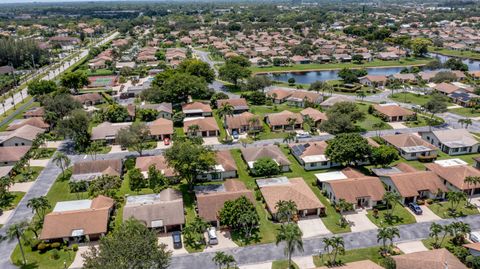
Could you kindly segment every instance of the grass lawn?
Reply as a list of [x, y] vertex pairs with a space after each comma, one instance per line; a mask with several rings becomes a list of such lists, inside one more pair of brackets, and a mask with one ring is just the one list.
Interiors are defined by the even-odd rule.
[[33, 157], [33, 159], [49, 159], [52, 157], [56, 150], [56, 148], [39, 148], [35, 150]]
[[[364, 121], [358, 122], [357, 121], [357, 126], [361, 129], [367, 131], [371, 131], [375, 130], [373, 127], [374, 124], [379, 123], [384, 121], [380, 118], [368, 113], [368, 109], [370, 105], [371, 104], [361, 103], [357, 103], [357, 107], [358, 107], [360, 111], [364, 112], [366, 116]], [[383, 126], [382, 130], [388, 129], [392, 129], [393, 128], [389, 125], [385, 123], [384, 128]]]
[[[441, 247], [444, 248], [449, 245], [452, 245], [451, 242], [452, 237], [447, 235], [443, 241], [442, 243], [442, 239], [443, 234], [440, 234], [439, 237], [439, 244], [441, 241]], [[435, 241], [433, 238], [430, 238], [422, 240], [422, 242], [425, 246], [425, 247], [429, 249], [433, 249], [433, 245]]]
[[480, 53], [472, 51], [459, 51], [446, 49], [442, 48], [434, 47], [429, 47], [429, 51], [431, 52], [449, 56], [453, 56], [467, 58], [476, 59], [480, 59]]
[[[24, 112], [34, 107], [38, 107], [40, 103], [36, 102], [33, 102], [33, 103], [25, 107], [23, 110], [10, 120], [0, 127], [0, 131], [5, 131], [8, 127], [14, 120], [23, 119], [23, 112]], [[33, 97], [29, 96], [19, 103], [16, 103], [15, 108], [16, 109], [12, 108], [8, 110], [7, 110], [5, 114], [4, 113], [0, 114], [0, 121], [6, 118], [10, 115], [12, 114], [24, 104], [28, 102]]]
[[[270, 216], [266, 210], [262, 202], [257, 201], [255, 205], [258, 214], [260, 218], [260, 223], [257, 235], [259, 235], [248, 244], [265, 243], [270, 243], [274, 242], [279, 225], [274, 223], [270, 220]], [[247, 166], [241, 157], [241, 153], [239, 149], [231, 150], [232, 155], [237, 165], [238, 177], [242, 182], [244, 182], [248, 189], [255, 190], [256, 184], [254, 178], [249, 175]], [[241, 238], [232, 233], [232, 239], [240, 246], [248, 245]]]
[[341, 217], [340, 215], [330, 203], [326, 197], [321, 194], [321, 190], [317, 187], [315, 174], [325, 172], [334, 171], [337, 169], [327, 169], [315, 171], [305, 171], [303, 168], [291, 154], [289, 154], [289, 151], [286, 146], [281, 146], [282, 150], [291, 162], [291, 172], [283, 174], [289, 178], [302, 177], [320, 201], [326, 208], [326, 216], [321, 218], [326, 227], [333, 233], [343, 233], [351, 231], [349, 227], [342, 227], [339, 225]]
[[[378, 264], [382, 264], [383, 258], [380, 254], [380, 247], [371, 247], [369, 248], [365, 248], [345, 251], [345, 255], [339, 256], [339, 259], [344, 263], [348, 263], [358, 261], [366, 260], [370, 260]], [[322, 257], [316, 256], [318, 255], [313, 256], [314, 265], [318, 267], [324, 266], [329, 259], [329, 256], [324, 254]]]
[[[439, 203], [435, 203], [428, 205], [428, 208], [432, 210], [435, 214], [442, 218], [450, 218], [454, 217], [450, 215], [448, 211], [451, 205], [449, 202], [437, 202]], [[477, 208], [467, 208], [466, 206], [466, 202], [460, 202], [459, 206], [457, 208], [457, 212], [458, 212], [462, 215], [473, 215], [478, 214], [480, 213]]]
[[[289, 269], [288, 266], [288, 260], [277, 260], [272, 262], [272, 269]], [[298, 269], [299, 269], [298, 265], [296, 265], [292, 260], [291, 268]]]
[[0, 208], [1, 209], [4, 211], [11, 210], [15, 208], [21, 200], [25, 194], [25, 192], [9, 192], [14, 196], [12, 199], [9, 205], [9, 206], [4, 207]]
[[347, 63], [341, 63], [319, 64], [315, 63], [311, 64], [296, 64], [289, 66], [284, 66], [278, 67], [274, 66], [270, 67], [251, 67], [250, 69], [253, 73], [274, 72], [302, 71], [315, 70], [326, 70], [348, 68], [358, 68], [377, 67], [400, 66], [423, 65], [427, 63], [433, 59], [429, 58], [415, 58], [407, 58], [396, 61], [384, 61], [376, 59], [370, 62], [364, 62], [363, 64]]
[[[142, 150], [148, 150], [155, 149], [157, 145], [157, 142], [155, 141], [148, 141], [150, 142], [146, 142], [146, 148]], [[128, 151], [133, 152], [137, 151], [132, 147], [130, 147], [129, 146]]]
[[262, 140], [268, 139], [285, 138], [287, 132], [272, 132], [268, 126], [263, 119], [266, 114], [277, 113], [286, 110], [293, 112], [300, 112], [304, 108], [292, 107], [285, 104], [278, 104], [280, 105], [264, 106], [250, 106], [250, 112], [257, 115], [261, 117], [263, 125], [263, 131], [257, 135], [257, 139]]
[[463, 108], [456, 108], [450, 109], [447, 111], [453, 113], [467, 117], [480, 117], [480, 110], [476, 110], [476, 109], [461, 107]]
[[397, 91], [397, 93], [389, 95], [389, 97], [388, 98], [393, 100], [397, 102], [415, 104], [420, 106], [425, 104], [431, 99], [431, 95], [424, 95], [416, 94], [408, 92], [402, 92], [398, 93]]
[[183, 127], [175, 127], [174, 130], [174, 134], [180, 137], [185, 136], [185, 134], [183, 130]]
[[[418, 113], [417, 116], [417, 120], [415, 121], [405, 121], [404, 124], [405, 125], [410, 128], [426, 126], [428, 126], [427, 118], [428, 117], [422, 114]], [[440, 121], [443, 122], [443, 120]]]
[[14, 182], [23, 182], [32, 181], [36, 180], [37, 177], [44, 168], [45, 167], [35, 166], [30, 166], [29, 169], [30, 170], [33, 172], [31, 180], [26, 180], [23, 175], [22, 173], [17, 174], [13, 179]]
[[395, 207], [394, 212], [393, 210], [393, 215], [397, 217], [398, 218], [391, 223], [387, 223], [385, 220], [385, 214], [389, 211], [385, 210], [379, 210], [378, 214], [378, 218], [373, 217], [373, 210], [368, 210], [368, 212], [367, 216], [373, 223], [379, 227], [385, 227], [406, 224], [416, 223], [415, 217], [409, 212], [407, 208], [403, 207], [399, 202]]
[[220, 131], [220, 135], [219, 140], [222, 140], [226, 138], [227, 137], [227, 133], [224, 127], [223, 121], [222, 120], [218, 114], [216, 109], [213, 114], [214, 117], [216, 121]]

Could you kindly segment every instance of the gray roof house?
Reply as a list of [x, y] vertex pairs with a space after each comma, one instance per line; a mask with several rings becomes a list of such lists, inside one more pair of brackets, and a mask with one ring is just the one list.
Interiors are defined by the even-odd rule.
[[424, 132], [420, 132], [421, 137], [433, 145], [438, 147], [442, 151], [450, 155], [457, 155], [473, 153], [477, 153], [479, 149], [479, 143], [475, 137], [465, 129], [453, 129], [449, 130], [440, 130]]

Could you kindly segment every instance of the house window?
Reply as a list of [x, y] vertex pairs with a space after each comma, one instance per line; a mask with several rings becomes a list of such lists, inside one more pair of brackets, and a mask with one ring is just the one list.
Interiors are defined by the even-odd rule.
[[411, 157], [415, 157], [416, 155], [416, 153], [411, 153]]
[[462, 146], [461, 151], [467, 151], [468, 149], [468, 147], [463, 147]]
[[310, 167], [316, 167], [318, 163], [314, 162], [316, 163], [310, 163]]
[[459, 148], [454, 148], [453, 147], [452, 152], [457, 153], [455, 152], [459, 152]]

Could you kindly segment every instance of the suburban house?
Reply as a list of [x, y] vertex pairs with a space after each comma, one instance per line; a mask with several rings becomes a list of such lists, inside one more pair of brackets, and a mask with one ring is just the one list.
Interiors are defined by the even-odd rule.
[[446, 249], [442, 248], [443, 249], [435, 249], [426, 251], [416, 252], [394, 256], [391, 257], [395, 261], [396, 269], [423, 269], [427, 268], [436, 269], [465, 269], [469, 268], [465, 265], [455, 256]]
[[14, 120], [8, 126], [6, 130], [7, 131], [14, 131], [26, 125], [28, 125], [47, 130], [49, 129], [50, 125], [45, 122], [42, 117], [30, 117], [30, 118]]
[[254, 164], [258, 159], [265, 158], [269, 158], [275, 161], [279, 165], [281, 172], [286, 172], [290, 171], [290, 167], [291, 163], [288, 159], [283, 153], [280, 148], [274, 145], [267, 145], [269, 146], [257, 147], [241, 148], [242, 156], [244, 160], [247, 164], [251, 172], [255, 174], [254, 168]]
[[224, 180], [228, 178], [237, 178], [237, 168], [236, 163], [231, 154], [229, 150], [221, 150], [216, 152], [215, 151], [216, 157], [216, 164], [212, 170], [202, 174], [197, 177], [198, 179], [211, 181], [214, 180]]
[[305, 119], [305, 118], [309, 117], [314, 121], [315, 125], [314, 127], [319, 127], [322, 121], [326, 121], [328, 118], [325, 113], [321, 112], [318, 110], [314, 108], [308, 107], [301, 111], [300, 112], [300, 113], [303, 117], [304, 121]]
[[31, 146], [10, 146], [8, 147], [0, 147], [0, 166], [12, 166], [17, 162], [21, 160], [28, 152], [30, 150]]
[[284, 103], [287, 99], [292, 93], [292, 91], [283, 89], [272, 89], [266, 93], [267, 97], [268, 97], [272, 99], [274, 103], [279, 104]]
[[418, 199], [427, 199], [444, 198], [445, 194], [448, 190], [443, 183], [443, 181], [438, 175], [431, 171], [419, 171], [405, 163], [399, 163], [397, 166], [384, 168], [374, 168], [372, 170], [382, 181], [386, 186], [387, 190], [393, 192], [398, 193], [402, 198], [402, 202], [406, 205], [412, 202], [417, 202]]
[[104, 122], [92, 128], [91, 139], [93, 141], [104, 141], [108, 144], [115, 144], [116, 142], [116, 136], [119, 130], [123, 129], [124, 128], [129, 128], [129, 126], [133, 123], [129, 122], [114, 123], [108, 122]]
[[221, 107], [225, 104], [230, 104], [233, 108], [234, 114], [239, 114], [245, 112], [247, 112], [249, 109], [248, 103], [247, 103], [246, 99], [242, 98], [238, 98], [236, 99], [221, 99], [217, 100], [216, 104], [218, 109], [219, 108]]
[[259, 116], [256, 115], [249, 112], [244, 112], [238, 115], [227, 116], [225, 119], [225, 126], [230, 135], [234, 132], [241, 134], [249, 131], [250, 130], [260, 131], [263, 127], [262, 121]]
[[426, 169], [433, 172], [439, 176], [443, 181], [444, 185], [450, 190], [457, 191], [464, 191], [467, 195], [472, 196], [480, 194], [480, 184], [473, 185], [465, 182], [465, 178], [470, 176], [475, 177], [480, 177], [480, 170], [469, 165], [465, 162], [459, 159], [449, 159], [447, 160], [438, 160], [433, 163], [426, 163], [425, 165]]
[[335, 95], [337, 96], [332, 96], [327, 99], [321, 103], [320, 104], [321, 107], [326, 110], [333, 106], [334, 104], [342, 102], [352, 102], [353, 100], [352, 98], [347, 96], [341, 95]]
[[0, 147], [26, 146], [31, 146], [38, 135], [45, 132], [45, 129], [44, 129], [29, 125], [25, 125], [13, 131], [0, 132]]
[[87, 107], [89, 106], [93, 106], [104, 102], [104, 98], [98, 93], [87, 93], [85, 94], [77, 95], [73, 95], [72, 98], [77, 101], [81, 103], [82, 105]]
[[298, 107], [306, 107], [307, 104], [319, 104], [323, 101], [323, 97], [321, 94], [310, 91], [306, 91], [294, 90], [295, 91], [291, 91], [291, 95], [288, 97], [286, 99], [288, 105]]
[[231, 200], [235, 200], [243, 196], [249, 199], [254, 204], [255, 200], [253, 191], [249, 190], [242, 181], [235, 179], [228, 179], [222, 184], [212, 184], [195, 186], [195, 195], [196, 199], [198, 216], [207, 221], [219, 227], [220, 225], [218, 215], [223, 207], [225, 202]]
[[168, 187], [157, 194], [151, 194], [131, 196], [126, 196], [126, 203], [123, 209], [123, 221], [127, 220], [130, 218], [134, 218], [145, 224], [147, 228], [159, 229], [165, 233], [174, 230], [181, 230], [185, 222], [183, 197], [181, 192]]
[[385, 190], [382, 183], [378, 177], [366, 176], [353, 168], [346, 168], [340, 171], [315, 174], [320, 188], [326, 192], [326, 196], [333, 204], [337, 203], [342, 199], [352, 204], [355, 210], [361, 208], [371, 208], [382, 201]]
[[470, 254], [477, 257], [480, 256], [480, 242], [476, 242], [478, 243], [474, 243], [464, 244], [463, 247], [467, 248], [469, 250]]
[[172, 104], [170, 103], [162, 102], [164, 103], [154, 104], [143, 104], [138, 107], [141, 109], [151, 109], [156, 111], [159, 113], [157, 117], [157, 118], [172, 119], [173, 113]]
[[320, 216], [325, 214], [325, 207], [302, 178], [295, 178], [289, 179], [286, 177], [277, 177], [279, 178], [257, 179], [256, 182], [264, 198], [268, 210], [273, 217], [276, 218], [277, 208], [276, 206], [279, 201], [294, 201], [298, 210], [298, 217], [304, 217], [312, 215]]
[[148, 177], [148, 171], [151, 166], [153, 166], [162, 174], [166, 177], [169, 178], [173, 178], [177, 175], [174, 169], [168, 166], [167, 162], [164, 156], [162, 155], [157, 155], [155, 156], [141, 156], [136, 158], [135, 168], [138, 168], [144, 176], [144, 177]]
[[436, 84], [433, 88], [433, 90], [444, 95], [448, 95], [462, 89], [458, 86], [450, 83], [442, 82], [443, 83]]
[[306, 170], [328, 169], [334, 166], [338, 166], [340, 164], [333, 163], [328, 159], [325, 153], [327, 147], [327, 143], [324, 141], [320, 141], [316, 142], [311, 142], [295, 144], [290, 144], [289, 147], [291, 153], [303, 167]]
[[45, 114], [45, 109], [42, 107], [35, 107], [26, 111], [23, 115], [24, 118], [38, 117], [43, 118]]
[[[265, 118], [266, 123], [268, 124], [272, 131], [278, 131], [291, 130], [302, 129], [303, 121], [303, 117], [300, 113], [296, 113], [288, 111], [289, 110], [284, 110], [284, 111], [276, 113], [267, 114]], [[295, 120], [294, 122], [290, 122], [290, 120]]]
[[[185, 134], [192, 136], [208, 137], [212, 137], [219, 136], [220, 134], [220, 130], [214, 117], [207, 117], [205, 118], [199, 118], [187, 119], [189, 118], [184, 119], [184, 124], [183, 129]], [[189, 129], [189, 127], [192, 128], [193, 129]]]
[[123, 164], [121, 159], [112, 159], [110, 160], [99, 160], [85, 161], [75, 162], [72, 169], [72, 175], [69, 181], [91, 181], [103, 175], [118, 176], [119, 178], [122, 174], [123, 168]]
[[359, 78], [359, 82], [364, 85], [366, 86], [375, 87], [384, 87], [386, 84], [388, 80], [387, 76], [383, 75], [366, 75], [368, 76], [361, 77]]
[[439, 130], [424, 132], [419, 132], [422, 138], [438, 148], [442, 151], [450, 155], [458, 155], [472, 153], [477, 153], [479, 150], [479, 143], [474, 136], [465, 129], [450, 129], [448, 130]]
[[394, 103], [388, 103], [386, 104], [377, 104], [373, 105], [373, 107], [378, 114], [386, 121], [390, 122], [403, 121], [407, 120], [409, 117], [415, 114], [414, 112], [408, 109], [402, 107]]
[[478, 104], [478, 99], [480, 96], [470, 92], [464, 90], [460, 90], [452, 93], [448, 95], [453, 103], [455, 103], [464, 107], [472, 107]]
[[163, 118], [159, 118], [149, 123], [147, 123], [147, 124], [150, 131], [150, 136], [157, 140], [163, 140], [167, 138], [172, 138], [174, 131], [173, 123], [171, 120]]
[[182, 112], [184, 113], [186, 118], [193, 117], [211, 117], [212, 115], [212, 110], [209, 104], [207, 104], [200, 102], [194, 102], [192, 103], [184, 104], [182, 107]]
[[43, 227], [39, 239], [49, 241], [67, 241], [72, 240], [76, 242], [85, 240], [90, 241], [96, 240], [103, 236], [107, 233], [110, 216], [115, 204], [114, 200], [108, 197], [101, 195], [91, 200], [79, 200], [58, 202], [55, 206], [52, 212], [45, 216]]
[[402, 157], [407, 160], [428, 159], [437, 158], [437, 148], [424, 140], [417, 135], [413, 134], [397, 134], [395, 135], [386, 135], [381, 137], [387, 144], [392, 146], [396, 148], [401, 156]]
[[396, 73], [391, 76], [391, 78], [395, 79], [401, 82], [402, 83], [407, 83], [414, 82], [417, 80], [415, 74], [411, 73], [404, 73], [406, 74], [400, 73]]

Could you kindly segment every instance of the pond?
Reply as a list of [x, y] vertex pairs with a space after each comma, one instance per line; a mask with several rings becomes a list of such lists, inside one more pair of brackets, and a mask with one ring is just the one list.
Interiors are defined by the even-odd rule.
[[[295, 78], [296, 83], [303, 84], [310, 84], [316, 81], [337, 80], [339, 79], [338, 74], [339, 70], [323, 70], [321, 71], [301, 71], [295, 72], [273, 73], [267, 74], [265, 75], [274, 80], [279, 81], [287, 82], [289, 78]], [[366, 68], [369, 75], [384, 75], [389, 76], [400, 72], [400, 71], [406, 67], [380, 67], [376, 68]], [[463, 59], [463, 62], [468, 65], [470, 71], [476, 71], [480, 70], [480, 60]], [[443, 63], [452, 57], [432, 53], [429, 57], [437, 58]]]

